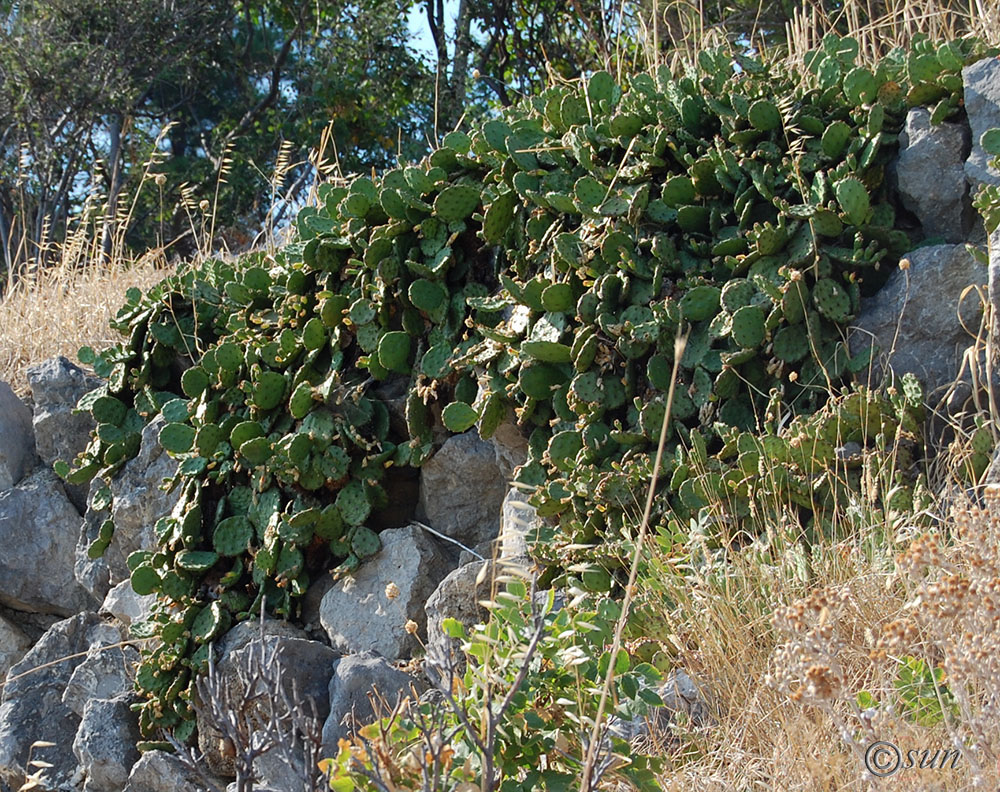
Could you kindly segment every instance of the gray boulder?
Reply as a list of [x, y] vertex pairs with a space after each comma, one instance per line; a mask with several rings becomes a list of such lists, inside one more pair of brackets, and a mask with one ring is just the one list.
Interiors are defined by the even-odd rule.
[[[85, 372], [61, 355], [29, 367], [26, 374], [34, 405], [33, 424], [38, 454], [46, 464], [51, 465], [59, 459], [70, 463], [89, 443], [94, 424], [88, 412], [74, 412], [78, 399], [101, 384], [99, 379], [87, 376]], [[66, 488], [71, 500], [82, 514], [86, 506], [86, 487], [72, 485]]]
[[980, 145], [980, 139], [983, 133], [993, 128], [1000, 127], [1000, 59], [988, 58], [964, 68], [962, 72], [964, 87], [964, 105], [968, 118], [971, 131], [971, 152], [965, 164], [966, 176], [973, 189], [981, 184], [1000, 184], [1000, 173], [989, 167], [988, 163], [991, 157], [985, 153]]
[[27, 634], [15, 624], [2, 616], [0, 616], [0, 682], [4, 679], [9, 669], [21, 659], [30, 647], [31, 641]]
[[[307, 640], [301, 630], [285, 622], [266, 619], [262, 626], [258, 621], [240, 623], [226, 634], [219, 645], [214, 681], [216, 699], [234, 710], [238, 722], [244, 724], [249, 732], [268, 720], [264, 701], [251, 701], [255, 692], [263, 693], [266, 701], [271, 701], [283, 691], [286, 696], [297, 695], [306, 711], [315, 707], [319, 721], [325, 718], [328, 708], [326, 692], [336, 654], [324, 644]], [[208, 768], [216, 775], [232, 778], [235, 774], [234, 761], [223, 750], [225, 735], [218, 728], [207, 701], [196, 705], [200, 749], [204, 754]], [[264, 689], [249, 690], [255, 672], [262, 668], [266, 675]]]
[[406, 625], [409, 619], [416, 623], [418, 635], [426, 635], [425, 602], [450, 569], [449, 561], [436, 541], [417, 525], [380, 533], [383, 547], [375, 556], [367, 560], [355, 573], [340, 580], [323, 596], [320, 608], [320, 620], [333, 648], [343, 653], [373, 651], [391, 660], [410, 657], [420, 645], [416, 635], [407, 632]]
[[125, 788], [132, 768], [139, 759], [139, 752], [135, 746], [141, 737], [136, 716], [129, 708], [131, 699], [128, 695], [109, 699], [93, 699], [87, 702], [82, 714], [82, 719], [72, 746], [73, 751], [84, 777], [83, 792], [117, 792]]
[[651, 755], [663, 754], [677, 739], [674, 730], [675, 726], [686, 730], [707, 728], [716, 724], [712, 711], [711, 702], [703, 687], [683, 669], [673, 669], [655, 690], [662, 700], [662, 706], [653, 707], [647, 715], [627, 721], [617, 718], [611, 720], [611, 730], [616, 736], [629, 741], [636, 753]]
[[218, 792], [223, 786], [216, 784], [207, 785], [197, 772], [176, 755], [162, 751], [150, 751], [142, 754], [131, 770], [124, 792]]
[[506, 480], [497, 465], [495, 448], [488, 442], [481, 440], [474, 430], [449, 438], [441, 447], [421, 468], [420, 497], [417, 514], [433, 528], [472, 549], [498, 536], [500, 508], [507, 489]]
[[373, 721], [376, 717], [369, 696], [373, 690], [383, 699], [390, 711], [402, 696], [409, 696], [414, 680], [410, 675], [394, 667], [383, 658], [371, 652], [363, 652], [359, 654], [345, 656], [336, 662], [328, 691], [330, 710], [323, 728], [323, 745], [330, 756], [336, 755], [338, 740], [348, 737], [355, 729]]
[[969, 148], [968, 131], [963, 125], [946, 123], [931, 126], [931, 112], [925, 108], [913, 108], [908, 112], [904, 129], [900, 137], [900, 150], [896, 167], [898, 186], [904, 205], [916, 215], [927, 237], [941, 238], [949, 242], [963, 242], [967, 237], [974, 219], [964, 168], [965, 155]]
[[527, 439], [513, 420], [508, 419], [501, 423], [489, 440], [493, 446], [497, 465], [505, 482], [509, 481], [513, 478], [516, 468], [523, 464], [527, 461], [528, 449]]
[[439, 585], [427, 601], [425, 607], [427, 619], [427, 658], [429, 662], [442, 669], [446, 668], [450, 653], [456, 661], [456, 669], [464, 668], [464, 658], [461, 654], [458, 641], [449, 637], [442, 628], [442, 621], [447, 618], [453, 618], [463, 623], [467, 628], [488, 618], [488, 612], [479, 602], [490, 599], [493, 580], [493, 563], [472, 562], [453, 570]]
[[[82, 613], [54, 625], [22, 659], [11, 668], [0, 702], [0, 781], [16, 789], [23, 780], [29, 759], [45, 761], [53, 765], [45, 771], [51, 787], [58, 788], [68, 785], [77, 768], [77, 761], [70, 750], [81, 719], [62, 702], [62, 694], [74, 670], [83, 660], [82, 654], [95, 645], [111, 643], [120, 639], [117, 630], [105, 624], [93, 613]], [[53, 746], [30, 749], [36, 741], [52, 742]]]
[[882, 365], [886, 360], [895, 374], [914, 373], [929, 392], [951, 383], [958, 372], [963, 353], [973, 341], [965, 328], [978, 331], [982, 309], [974, 292], [960, 298], [969, 285], [986, 286], [987, 270], [970, 256], [963, 245], [940, 245], [916, 249], [903, 258], [909, 261], [909, 269], [894, 271], [886, 284], [875, 296], [862, 300], [861, 312], [850, 334], [851, 355], [863, 354], [874, 343], [881, 350], [872, 372], [871, 381], [877, 385], [883, 373]]
[[20, 400], [7, 383], [0, 381], [0, 491], [10, 489], [26, 476], [34, 466], [36, 456], [31, 424], [31, 412], [25, 403]]
[[150, 616], [152, 607], [156, 601], [156, 594], [140, 595], [133, 590], [130, 580], [124, 580], [109, 591], [99, 612], [110, 614], [129, 629], [134, 624], [145, 620]]
[[0, 547], [5, 548], [0, 555], [0, 602], [14, 609], [57, 614], [66, 616], [97, 606], [73, 576], [74, 538], [80, 518], [78, 512], [67, 499], [61, 483], [53, 471], [41, 468], [11, 489], [0, 493]]
[[[139, 453], [116, 474], [110, 485], [113, 500], [110, 516], [115, 526], [113, 538], [101, 559], [88, 559], [87, 551], [108, 514], [90, 507], [85, 515], [76, 549], [74, 572], [77, 578], [99, 601], [103, 601], [110, 589], [130, 577], [126, 561], [129, 555], [137, 550], [154, 549], [157, 545], [153, 526], [159, 518], [169, 514], [179, 496], [179, 487], [169, 494], [162, 489], [164, 479], [175, 476], [178, 463], [163, 450], [158, 441], [158, 434], [165, 421], [160, 415], [143, 429]], [[98, 486], [99, 482], [92, 485], [91, 499]]]
[[99, 645], [91, 648], [86, 657], [74, 670], [63, 693], [62, 700], [65, 705], [78, 716], [83, 717], [86, 706], [91, 700], [100, 699], [109, 700], [126, 696], [133, 688], [133, 681], [140, 658], [138, 651], [130, 646], [118, 646], [110, 647]]

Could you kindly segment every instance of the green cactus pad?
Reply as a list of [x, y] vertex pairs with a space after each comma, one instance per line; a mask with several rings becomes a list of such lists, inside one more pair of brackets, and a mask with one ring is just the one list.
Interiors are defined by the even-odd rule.
[[572, 359], [571, 348], [561, 343], [549, 341], [524, 341], [520, 348], [522, 357], [536, 360], [547, 363], [569, 363]]
[[851, 316], [851, 303], [850, 298], [843, 286], [828, 278], [823, 278], [816, 282], [813, 291], [813, 301], [820, 313], [826, 318], [839, 323], [848, 321]]
[[454, 222], [466, 219], [478, 208], [481, 198], [480, 190], [468, 185], [457, 185], [447, 188], [438, 194], [434, 202], [434, 209], [435, 215], [445, 222]]
[[364, 522], [370, 513], [371, 506], [361, 481], [353, 478], [346, 486], [341, 489], [336, 498], [336, 505], [346, 525], [357, 526]]
[[190, 626], [191, 636], [197, 645], [207, 644], [223, 633], [231, 622], [231, 618], [229, 612], [223, 608], [220, 602], [215, 601], [200, 610]]
[[435, 282], [422, 278], [414, 281], [408, 289], [408, 297], [413, 306], [422, 311], [429, 313], [437, 311], [447, 300], [448, 295], [443, 286]]
[[547, 453], [550, 463], [561, 470], [568, 471], [574, 467], [576, 456], [584, 445], [580, 433], [575, 430], [566, 430], [555, 434], [550, 439], [547, 449]]
[[759, 100], [749, 107], [748, 114], [748, 119], [753, 127], [761, 131], [767, 132], [776, 129], [781, 126], [781, 116], [779, 110], [772, 102], [765, 100]]
[[680, 306], [684, 318], [693, 322], [705, 320], [715, 315], [719, 311], [721, 296], [721, 290], [717, 287], [709, 285], [702, 285], [691, 288], [681, 297]]
[[478, 412], [465, 402], [457, 401], [447, 405], [442, 412], [442, 420], [446, 428], [455, 433], [461, 433], [466, 431], [472, 427], [478, 419]]
[[864, 185], [857, 178], [849, 177], [834, 183], [834, 190], [838, 203], [852, 225], [859, 226], [864, 223], [868, 215], [870, 207], [870, 200], [868, 192]]
[[432, 378], [443, 378], [449, 375], [452, 371], [452, 367], [450, 362], [452, 354], [452, 345], [443, 343], [434, 345], [427, 350], [421, 360], [421, 371], [426, 375]]
[[117, 398], [105, 395], [96, 399], [91, 406], [91, 412], [95, 421], [100, 424], [109, 424], [120, 427], [124, 421], [127, 412], [127, 408], [125, 404]]
[[199, 366], [194, 366], [186, 370], [181, 377], [181, 388], [185, 395], [191, 398], [195, 398], [205, 391], [209, 385], [209, 377], [206, 371]]
[[314, 388], [307, 382], [302, 382], [295, 388], [289, 400], [289, 412], [293, 418], [301, 420], [307, 415], [314, 405], [313, 394]]
[[608, 193], [607, 187], [592, 177], [590, 176], [583, 176], [574, 184], [574, 192], [575, 200], [578, 206], [586, 210], [592, 209], [603, 203]]
[[133, 591], [141, 596], [145, 596], [153, 593], [158, 590], [161, 584], [160, 577], [152, 566], [144, 563], [133, 569], [130, 576], [130, 580]]
[[535, 363], [522, 366], [519, 373], [519, 388], [528, 397], [538, 399], [547, 399], [551, 397], [553, 388], [566, 381], [566, 377], [554, 365], [543, 363]]
[[381, 543], [378, 535], [368, 528], [364, 526], [359, 526], [351, 531], [350, 538], [350, 543], [352, 551], [360, 558], [366, 558], [375, 555], [381, 548]]
[[286, 385], [285, 377], [280, 373], [272, 371], [264, 371], [253, 387], [253, 403], [262, 410], [270, 410], [278, 406], [284, 398]]
[[661, 199], [668, 207], [675, 208], [692, 204], [696, 197], [695, 187], [691, 179], [685, 176], [676, 176], [667, 180], [664, 184], [661, 191]]
[[170, 453], [175, 454], [187, 453], [191, 450], [195, 442], [196, 430], [188, 424], [176, 423], [168, 423], [161, 428], [158, 438], [161, 446]]
[[379, 340], [377, 353], [380, 364], [387, 370], [402, 373], [407, 373], [411, 370], [408, 363], [411, 347], [410, 337], [406, 332], [398, 331], [392, 331], [384, 334]]
[[216, 357], [216, 361], [220, 369], [231, 373], [239, 370], [244, 365], [244, 356], [241, 348], [235, 343], [228, 342], [219, 345], [215, 350]]
[[253, 525], [246, 516], [239, 515], [224, 519], [217, 524], [213, 533], [213, 549], [222, 556], [238, 556], [247, 550], [254, 533]]
[[219, 558], [219, 554], [212, 551], [183, 550], [176, 555], [175, 562], [176, 566], [186, 572], [195, 573], [201, 573], [207, 571], [216, 564]]
[[743, 349], [756, 348], [763, 342], [765, 334], [765, 319], [763, 311], [758, 306], [746, 305], [735, 312], [732, 317], [731, 336], [734, 342]]
[[254, 467], [265, 464], [273, 455], [273, 449], [272, 444], [266, 437], [261, 436], [244, 441], [238, 448], [238, 452], [245, 462]]
[[797, 362], [806, 356], [809, 352], [809, 340], [803, 326], [788, 325], [778, 330], [775, 334], [773, 340], [773, 353], [777, 358], [786, 362]]
[[821, 145], [823, 153], [828, 157], [832, 159], [836, 159], [841, 155], [851, 136], [851, 128], [844, 121], [835, 121], [828, 125], [821, 138]]
[[194, 445], [200, 456], [208, 458], [213, 454], [218, 446], [224, 440], [224, 434], [221, 428], [216, 424], [205, 424], [197, 430]]
[[749, 305], [756, 292], [755, 286], [749, 281], [743, 278], [736, 278], [727, 282], [722, 289], [721, 296], [721, 303], [725, 310], [731, 313], [735, 312], [741, 307]]
[[308, 350], [317, 350], [324, 346], [326, 342], [326, 330], [323, 321], [318, 317], [314, 317], [307, 322], [303, 328], [302, 333], [302, 345]]
[[545, 288], [542, 293], [541, 300], [544, 310], [554, 312], [563, 312], [571, 310], [575, 303], [572, 287], [567, 283], [555, 283]]

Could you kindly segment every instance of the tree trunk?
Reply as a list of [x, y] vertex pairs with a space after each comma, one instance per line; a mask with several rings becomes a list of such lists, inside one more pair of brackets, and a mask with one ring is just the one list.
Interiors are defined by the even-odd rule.
[[102, 240], [102, 253], [105, 264], [110, 261], [113, 247], [117, 215], [117, 203], [121, 185], [121, 151], [123, 120], [121, 112], [114, 112], [111, 117], [111, 122], [109, 132], [111, 147], [109, 156], [110, 180]]

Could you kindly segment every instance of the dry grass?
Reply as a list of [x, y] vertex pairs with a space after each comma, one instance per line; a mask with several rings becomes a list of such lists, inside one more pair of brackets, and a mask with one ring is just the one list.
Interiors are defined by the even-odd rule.
[[102, 349], [120, 340], [107, 324], [123, 303], [125, 291], [134, 286], [145, 290], [170, 272], [162, 254], [154, 252], [130, 261], [117, 260], [109, 264], [82, 262], [66, 256], [57, 265], [33, 270], [4, 291], [0, 297], [0, 379], [9, 383], [16, 393], [23, 396], [28, 392], [25, 370], [32, 364], [56, 355], [64, 355], [75, 362], [79, 346], [89, 345]]

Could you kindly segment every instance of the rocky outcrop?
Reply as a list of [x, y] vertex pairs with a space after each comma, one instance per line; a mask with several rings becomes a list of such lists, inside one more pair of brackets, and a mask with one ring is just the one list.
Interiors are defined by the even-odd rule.
[[499, 531], [499, 510], [507, 489], [506, 482], [497, 465], [495, 448], [472, 431], [449, 438], [434, 455], [421, 466], [420, 499], [417, 513], [418, 517], [440, 532], [472, 549], [496, 539]]
[[11, 621], [0, 615], [0, 680], [4, 679], [10, 667], [19, 661], [30, 647], [31, 641], [27, 634]]
[[453, 570], [440, 584], [426, 602], [427, 628], [427, 659], [440, 668], [448, 668], [449, 655], [457, 667], [464, 667], [464, 661], [458, 641], [449, 637], [441, 627], [443, 619], [452, 618], [461, 622], [468, 628], [480, 621], [488, 619], [488, 612], [479, 602], [490, 599], [494, 566], [490, 563], [472, 562]]
[[35, 446], [31, 425], [31, 411], [16, 395], [7, 383], [0, 382], [0, 492], [11, 488], [24, 478], [35, 465]]
[[[91, 486], [90, 504], [80, 529], [75, 558], [75, 576], [99, 601], [103, 601], [109, 590], [130, 577], [126, 559], [133, 551], [156, 548], [154, 525], [159, 518], [170, 513], [178, 497], [178, 489], [168, 493], [163, 490], [164, 480], [176, 474], [177, 462], [164, 452], [159, 443], [158, 434], [165, 422], [160, 416], [143, 429], [139, 453], [116, 474], [109, 485], [112, 502], [110, 513], [94, 507], [93, 499], [103, 484], [95, 480]], [[91, 559], [86, 551], [97, 537], [101, 525], [109, 516], [115, 525], [112, 541], [101, 558]]]
[[176, 755], [162, 751], [151, 751], [143, 753], [132, 769], [123, 792], [217, 792], [221, 787], [214, 784], [210, 786], [205, 783], [199, 774]]
[[14, 609], [56, 614], [66, 616], [96, 607], [96, 603], [77, 582], [72, 573], [76, 528], [80, 518], [76, 509], [69, 501], [57, 476], [51, 470], [40, 468], [12, 489], [0, 493], [0, 544], [4, 549], [0, 556], [0, 602]]
[[[38, 454], [48, 466], [59, 460], [70, 462], [88, 445], [95, 424], [87, 411], [75, 412], [76, 405], [82, 396], [100, 385], [100, 380], [88, 376], [65, 357], [59, 356], [29, 367], [26, 374], [34, 405], [33, 425]], [[86, 487], [69, 485], [66, 492], [81, 514], [86, 508]]]
[[390, 712], [400, 698], [410, 695], [415, 680], [408, 674], [394, 667], [383, 658], [371, 652], [364, 652], [359, 654], [346, 656], [335, 663], [328, 691], [329, 713], [323, 728], [323, 744], [330, 755], [336, 755], [338, 740], [348, 736], [356, 726], [372, 722], [376, 716], [373, 710], [370, 697], [373, 692], [384, 701]]
[[[334, 649], [344, 653], [372, 651], [390, 660], [410, 657], [420, 646], [418, 637], [426, 635], [425, 603], [437, 585], [450, 569], [450, 564], [438, 542], [417, 525], [385, 531], [380, 536], [383, 547], [375, 556], [367, 560], [356, 572], [341, 579], [324, 595], [320, 609], [320, 619]], [[417, 626], [412, 632], [408, 631], [407, 623], [412, 621]]]
[[[80, 717], [63, 702], [63, 694], [76, 667], [82, 663], [84, 654], [92, 647], [119, 641], [120, 635], [116, 629], [104, 623], [93, 613], [81, 613], [54, 625], [9, 673], [0, 703], [0, 781], [16, 789], [24, 778], [29, 759], [49, 762], [52, 766], [46, 770], [49, 785], [54, 788], [67, 785], [76, 772], [77, 760], [70, 750], [80, 724]], [[31, 748], [38, 741], [52, 744], [46, 747]]]
[[131, 770], [140, 757], [136, 746], [141, 734], [134, 714], [130, 709], [131, 697], [124, 695], [113, 699], [92, 699], [87, 701], [81, 717], [81, 721], [72, 745], [73, 753], [78, 763], [84, 779], [82, 792], [118, 792], [126, 787]]
[[906, 255], [907, 268], [893, 272], [885, 286], [873, 297], [862, 300], [862, 310], [850, 334], [851, 354], [864, 354], [874, 343], [879, 351], [869, 378], [873, 384], [880, 382], [885, 362], [898, 375], [914, 373], [929, 392], [951, 383], [957, 375], [962, 356], [974, 339], [968, 332], [978, 332], [982, 312], [981, 303], [974, 290], [967, 292], [969, 286], [986, 286], [987, 269], [974, 260], [963, 245], [937, 245], [918, 249]]
[[980, 139], [984, 132], [1000, 126], [1000, 60], [989, 57], [963, 69], [962, 74], [964, 86], [964, 105], [971, 133], [971, 152], [964, 166], [968, 181], [974, 189], [981, 184], [1000, 184], [1000, 173], [989, 166], [990, 156], [985, 153], [980, 144]]
[[964, 167], [965, 157], [969, 147], [969, 132], [965, 126], [953, 123], [931, 124], [931, 112], [925, 108], [914, 108], [909, 111], [903, 132], [900, 136], [900, 150], [896, 167], [898, 186], [904, 206], [915, 214], [926, 237], [954, 243], [966, 240], [976, 216], [970, 202]]

